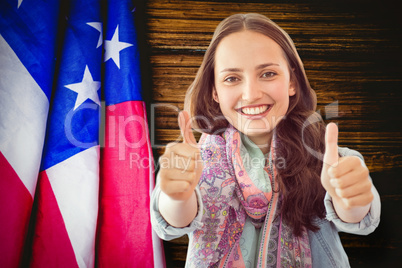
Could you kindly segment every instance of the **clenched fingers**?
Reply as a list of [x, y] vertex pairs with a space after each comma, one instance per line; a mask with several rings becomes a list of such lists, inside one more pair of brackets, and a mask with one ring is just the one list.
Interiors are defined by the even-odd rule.
[[160, 187], [162, 191], [168, 195], [174, 194], [177, 193], [183, 193], [189, 190], [192, 184], [192, 183], [186, 180], [174, 180], [170, 179], [172, 180], [161, 180], [160, 183]]
[[366, 167], [360, 166], [340, 176], [331, 176], [330, 174], [330, 182], [333, 187], [338, 188], [346, 188], [356, 184], [363, 181], [364, 182], [370, 182], [368, 169]]
[[171, 152], [168, 156], [164, 155], [159, 160], [159, 162], [161, 169], [175, 169], [179, 170], [183, 172], [188, 171], [194, 171], [195, 167], [196, 167], [197, 161], [191, 158], [185, 157], [172, 153]]
[[346, 208], [350, 208], [358, 206], [364, 206], [370, 203], [373, 199], [373, 195], [371, 191], [372, 187], [372, 183], [369, 177], [369, 171], [361, 162], [359, 158], [352, 156], [354, 157], [346, 157], [340, 158], [338, 165], [335, 167], [328, 168], [328, 173], [330, 184], [334, 189], [336, 194], [343, 202]]
[[374, 197], [371, 191], [360, 195], [355, 196], [348, 198], [342, 198], [343, 203], [344, 203], [346, 208], [361, 207], [363, 207], [369, 204], [373, 201]]
[[329, 168], [328, 171], [328, 175], [331, 177], [340, 177], [348, 173], [349, 173], [357, 168], [365, 168], [367, 171], [367, 177], [368, 175], [368, 169], [362, 166], [361, 161], [357, 156], [348, 156], [344, 157], [341, 157], [339, 160], [337, 165]]
[[164, 155], [167, 155], [173, 152], [174, 153], [183, 157], [188, 157], [193, 159], [197, 159], [200, 158], [200, 152], [199, 148], [189, 144], [183, 143], [169, 143], [166, 147], [166, 149]]
[[337, 195], [341, 198], [350, 198], [361, 195], [365, 195], [367, 193], [371, 193], [372, 184], [370, 180], [366, 180], [368, 181], [362, 181], [344, 188], [335, 188], [335, 191]]

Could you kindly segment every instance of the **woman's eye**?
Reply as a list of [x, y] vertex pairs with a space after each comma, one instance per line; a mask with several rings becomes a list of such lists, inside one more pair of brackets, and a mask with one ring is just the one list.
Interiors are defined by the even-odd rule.
[[239, 80], [237, 77], [228, 77], [223, 81], [231, 83], [236, 82]]
[[262, 77], [265, 78], [271, 78], [275, 76], [277, 74], [273, 72], [266, 72], [262, 74]]

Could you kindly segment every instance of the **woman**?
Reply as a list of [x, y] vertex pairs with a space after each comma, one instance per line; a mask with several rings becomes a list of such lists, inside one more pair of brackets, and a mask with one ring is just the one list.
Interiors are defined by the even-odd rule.
[[[327, 129], [316, 113], [316, 96], [309, 84], [301, 60], [291, 39], [281, 28], [264, 16], [258, 14], [232, 15], [220, 23], [215, 32], [198, 73], [186, 96], [185, 109], [191, 113], [183, 112], [179, 115], [179, 125], [185, 142], [178, 144], [169, 144], [160, 160], [161, 169], [158, 175], [158, 184], [152, 196], [152, 225], [162, 239], [172, 239], [188, 233], [190, 239], [186, 267], [348, 267], [349, 263], [339, 238], [338, 231], [360, 234], [369, 234], [378, 226], [380, 214], [380, 199], [372, 183], [362, 157], [357, 151], [337, 147], [337, 125], [329, 124]], [[203, 134], [198, 145], [191, 131], [191, 121]]]

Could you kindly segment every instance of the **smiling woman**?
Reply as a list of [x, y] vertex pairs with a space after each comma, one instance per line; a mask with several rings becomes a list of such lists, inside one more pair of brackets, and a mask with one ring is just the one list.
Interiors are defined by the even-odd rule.
[[[400, 95], [396, 93], [401, 84], [400, 69], [396, 63], [398, 56], [398, 43], [392, 42], [396, 39], [390, 30], [399, 28], [392, 21], [392, 16], [388, 16], [384, 21], [387, 1], [380, 6], [370, 3], [339, 5], [332, 2], [323, 3], [315, 1], [308, 1], [293, 3], [243, 3], [239, 1], [221, 3], [214, 1], [206, 3], [199, 1], [170, 1], [169, 4], [156, 1], [148, 1], [149, 42], [152, 49], [153, 78], [154, 86], [153, 101], [172, 104], [181, 108], [185, 90], [194, 78], [197, 67], [201, 64], [202, 56], [208, 44], [213, 29], [221, 19], [233, 13], [250, 12], [263, 12], [284, 28], [294, 39], [305, 64], [310, 81], [315, 89], [318, 97], [318, 107], [323, 117], [335, 119], [342, 131], [339, 136], [339, 144], [357, 149], [364, 154], [375, 185], [379, 187], [384, 204], [380, 229], [368, 237], [340, 234], [352, 267], [371, 267], [395, 264], [400, 251], [400, 232], [397, 227], [402, 221], [393, 211], [392, 207], [398, 206], [401, 189], [398, 174], [401, 167], [398, 161], [401, 147], [400, 125], [392, 123], [399, 120], [396, 116]], [[177, 138], [177, 113], [165, 106], [156, 110], [156, 143], [163, 143]], [[169, 267], [183, 267], [187, 249], [186, 237], [165, 243], [166, 254]], [[239, 117], [249, 114], [262, 114], [265, 105], [274, 104], [267, 101], [260, 103], [247, 103], [233, 107]], [[227, 66], [233, 75], [226, 77], [225, 83], [231, 84], [235, 87], [244, 82], [243, 77], [237, 77], [238, 73], [247, 69], [236, 66]], [[277, 72], [269, 67], [267, 73], [265, 66], [261, 78], [274, 77]], [[212, 121], [217, 124], [227, 118], [214, 116]], [[209, 96], [210, 102], [220, 108], [213, 96]], [[221, 102], [217, 85], [215, 99]], [[330, 105], [334, 100], [338, 100], [337, 105]], [[288, 162], [283, 162], [282, 170]], [[205, 127], [204, 132], [211, 130]]]
[[[338, 127], [331, 123], [325, 132], [325, 126], [316, 113], [316, 97], [308, 82], [301, 60], [291, 39], [279, 26], [263, 15], [251, 13], [231, 15], [218, 25], [195, 79], [188, 90], [185, 105], [188, 110], [179, 114], [179, 124], [184, 143], [170, 143], [161, 159], [171, 164], [160, 168], [157, 184], [152, 196], [151, 217], [153, 228], [161, 238], [168, 240], [187, 234], [189, 238], [189, 249], [185, 267], [332, 267], [349, 267], [349, 262], [339, 239], [338, 231], [365, 235], [374, 231], [380, 221], [380, 200], [361, 155], [357, 152], [344, 148], [338, 150]], [[191, 120], [205, 125], [201, 139], [197, 145], [191, 130]], [[191, 160], [191, 168], [178, 167], [175, 163], [177, 158]], [[251, 167], [244, 161], [251, 158], [265, 161], [265, 165]], [[277, 164], [278, 159], [285, 159], [286, 166], [281, 168]], [[215, 125], [215, 117], [220, 117], [221, 125]], [[322, 237], [332, 237], [323, 244]], [[211, 108], [216, 101], [217, 108]]]

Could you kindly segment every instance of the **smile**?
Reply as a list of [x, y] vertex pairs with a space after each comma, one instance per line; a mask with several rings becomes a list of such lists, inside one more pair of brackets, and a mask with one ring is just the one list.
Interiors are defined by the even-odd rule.
[[263, 115], [269, 111], [272, 106], [273, 105], [260, 105], [256, 106], [253, 106], [243, 107], [237, 110], [242, 114], [247, 115], [253, 115], [251, 116], [259, 115]]

